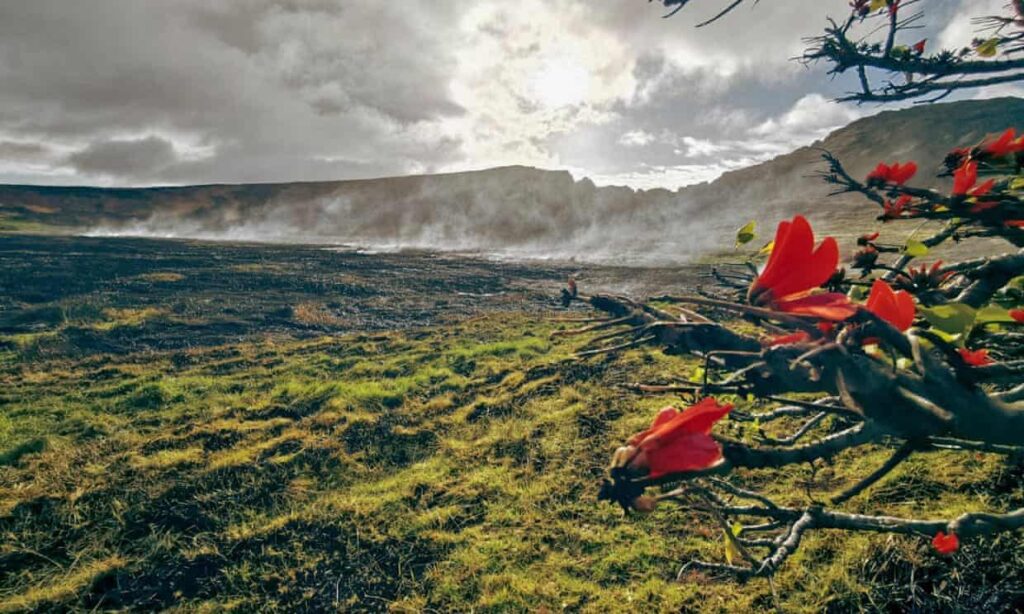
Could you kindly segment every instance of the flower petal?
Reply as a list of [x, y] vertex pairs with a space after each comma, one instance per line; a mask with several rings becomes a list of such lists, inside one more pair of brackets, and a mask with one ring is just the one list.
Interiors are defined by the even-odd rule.
[[672, 444], [652, 449], [646, 451], [646, 461], [649, 472], [647, 477], [655, 478], [670, 474], [706, 469], [718, 463], [722, 457], [722, 453], [720, 445], [708, 435], [700, 433], [686, 433], [673, 440]]
[[848, 297], [841, 293], [822, 293], [789, 300], [779, 301], [776, 306], [782, 311], [795, 314], [812, 316], [831, 321], [843, 321], [854, 315], [857, 310], [857, 306], [849, 301]]

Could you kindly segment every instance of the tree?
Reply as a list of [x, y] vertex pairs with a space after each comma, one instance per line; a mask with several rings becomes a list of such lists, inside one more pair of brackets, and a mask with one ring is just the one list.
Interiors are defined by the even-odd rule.
[[[1024, 0], [1008, 0], [1007, 14], [974, 19], [978, 34], [971, 46], [956, 50], [930, 51], [928, 41], [913, 36], [913, 31], [919, 28], [925, 14], [915, 8], [928, 0], [851, 0], [851, 13], [842, 20], [830, 20], [822, 35], [808, 39], [809, 46], [799, 60], [805, 63], [825, 62], [831, 65], [828, 74], [839, 75], [854, 70], [860, 87], [839, 100], [863, 102], [888, 102], [914, 99], [936, 102], [956, 91], [1024, 80]], [[721, 11], [697, 27], [704, 27], [717, 21], [743, 4], [745, 0], [730, 0]], [[673, 9], [667, 16], [673, 16], [694, 0], [661, 0], [665, 6]]]
[[[966, 539], [1024, 528], [1024, 509], [971, 511], [954, 518], [873, 516], [843, 511], [844, 504], [881, 481], [910, 456], [944, 450], [1020, 457], [1024, 452], [1024, 168], [1024, 137], [1011, 129], [949, 152], [944, 164], [954, 183], [949, 194], [913, 186], [916, 162], [881, 163], [865, 178], [852, 177], [837, 158], [825, 151], [822, 178], [840, 193], [859, 193], [878, 208], [881, 221], [938, 220], [942, 229], [924, 240], [895, 245], [880, 242], [878, 233], [864, 234], [849, 268], [840, 268], [838, 243], [829, 236], [816, 245], [812, 227], [801, 215], [780, 223], [772, 243], [741, 268], [716, 268], [716, 291], [689, 296], [657, 296], [642, 301], [623, 296], [584, 293], [574, 285], [562, 295], [565, 306], [581, 301], [609, 317], [561, 334], [574, 335], [603, 331], [578, 352], [583, 358], [645, 345], [698, 356], [704, 361], [697, 377], [669, 383], [635, 383], [628, 388], [639, 393], [677, 392], [694, 396], [695, 403], [685, 409], [665, 408], [654, 417], [650, 428], [633, 436], [615, 451], [599, 496], [632, 514], [672, 503], [687, 513], [706, 514], [721, 526], [726, 538], [726, 562], [688, 560], [680, 569], [730, 573], [740, 577], [770, 576], [799, 548], [804, 534], [823, 529], [916, 535], [930, 539], [935, 552], [949, 555]], [[934, 70], [924, 82], [950, 89], [979, 85], [968, 80], [942, 81], [937, 71], [941, 62], [944, 78], [986, 62], [943, 52], [941, 61], [894, 55], [894, 38], [913, 21], [897, 15], [913, 2], [856, 2], [850, 18], [818, 41], [816, 54], [841, 66], [897, 72], [909, 66]], [[842, 452], [870, 448], [890, 449], [890, 458], [843, 491], [814, 493], [813, 504], [796, 507], [781, 504], [735, 479], [745, 469], [784, 471], [794, 466], [833, 458]], [[1001, 255], [949, 264], [937, 261], [915, 266], [935, 245], [979, 237], [998, 237], [1017, 249]], [[839, 45], [853, 24], [880, 15], [889, 22], [885, 46]], [[931, 91], [919, 81], [875, 90], [866, 85], [858, 99], [898, 99]], [[754, 437], [730, 438], [715, 432], [715, 424], [726, 418], [759, 431]], [[787, 437], [768, 437], [757, 427], [784, 419], [800, 421]], [[1005, 54], [1020, 52], [1020, 35], [1001, 34], [995, 46]], [[728, 399], [755, 399], [765, 409], [740, 411]], [[737, 233], [737, 245], [753, 240], [750, 224]], [[689, 0], [664, 0], [681, 9]], [[1001, 26], [1021, 28], [1018, 17]], [[742, 3], [731, 2], [716, 20]], [[742, 320], [744, 333], [732, 325]]]

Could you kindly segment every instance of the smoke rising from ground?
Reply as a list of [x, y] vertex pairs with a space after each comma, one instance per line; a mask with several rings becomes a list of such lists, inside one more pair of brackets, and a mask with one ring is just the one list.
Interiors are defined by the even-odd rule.
[[476, 172], [324, 184], [296, 184], [277, 187], [264, 186], [262, 200], [250, 188], [200, 187], [179, 189], [171, 206], [161, 206], [143, 215], [108, 221], [90, 228], [86, 234], [242, 241], [311, 243], [379, 250], [422, 249], [476, 253], [521, 259], [554, 259], [606, 264], [661, 265], [685, 261], [720, 246], [722, 238], [730, 235], [729, 215], [713, 220], [688, 214], [685, 200], [677, 193], [664, 190], [639, 191], [618, 187], [597, 187], [587, 179], [574, 181], [569, 173], [514, 167]]

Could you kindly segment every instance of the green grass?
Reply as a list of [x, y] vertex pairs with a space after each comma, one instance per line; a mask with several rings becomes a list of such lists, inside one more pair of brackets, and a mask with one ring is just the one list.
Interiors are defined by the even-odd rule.
[[[627, 516], [594, 496], [613, 448], [648, 423], [655, 409], [679, 399], [638, 397], [619, 391], [619, 382], [671, 380], [693, 369], [692, 361], [645, 350], [576, 362], [571, 354], [582, 340], [550, 337], [555, 324], [518, 314], [496, 314], [455, 325], [397, 333], [327, 337], [300, 341], [269, 339], [213, 348], [44, 361], [15, 352], [2, 369], [7, 401], [0, 416], [0, 611], [121, 608], [214, 611], [265, 609], [522, 612], [533, 611], [758, 611], [776, 607], [769, 584], [694, 576], [674, 582], [680, 563], [692, 557], [723, 560], [720, 532], [710, 520], [663, 506], [650, 516]], [[823, 533], [810, 536], [774, 582], [780, 608], [796, 612], [975, 607], [985, 612], [1018, 603], [1024, 570], [1019, 537], [1007, 535], [966, 545], [954, 559], [939, 559], [921, 539]], [[850, 503], [852, 511], [945, 516], [969, 509], [1022, 505], [1021, 471], [995, 457], [937, 454], [911, 460], [890, 478]], [[739, 477], [789, 504], [808, 504], [804, 483], [837, 492], [882, 462], [888, 451], [841, 456], [831, 465], [796, 467], [786, 474], [748, 471]], [[751, 435], [750, 426], [726, 421], [722, 428], [737, 436]]]

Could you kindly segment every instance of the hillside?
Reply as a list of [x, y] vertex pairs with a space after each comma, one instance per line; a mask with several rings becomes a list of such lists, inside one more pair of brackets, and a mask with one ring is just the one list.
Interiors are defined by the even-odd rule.
[[677, 189], [634, 190], [626, 187], [597, 187], [587, 178], [575, 182], [569, 173], [515, 166], [459, 173], [326, 182], [112, 189], [79, 187], [0, 186], [0, 229], [59, 227], [97, 234], [343, 244], [499, 252], [512, 255], [575, 258], [586, 261], [663, 264], [713, 251], [727, 243], [737, 225], [756, 218], [764, 228], [796, 212], [809, 213], [830, 230], [852, 230], [849, 220], [870, 223], [876, 213], [857, 198], [826, 198], [828, 187], [813, 175], [821, 169], [820, 147], [836, 153], [855, 176], [862, 176], [880, 160], [918, 160], [923, 169], [917, 182], [926, 184], [949, 149], [1011, 126], [1023, 127], [1024, 99], [1007, 98], [981, 101], [967, 101], [882, 112], [839, 129], [819, 143], [742, 170], [727, 173], [714, 182]]
[[879, 161], [912, 160], [919, 162], [920, 170], [913, 183], [925, 187], [947, 187], [949, 180], [936, 178], [946, 153], [954, 147], [978, 142], [987, 135], [1011, 127], [1024, 128], [1024, 98], [1002, 98], [989, 100], [927, 105], [896, 111], [886, 111], [854, 122], [833, 132], [821, 141], [758, 165], [726, 173], [714, 182], [686, 187], [679, 191], [680, 198], [697, 211], [731, 217], [731, 221], [739, 221], [745, 216], [771, 221], [798, 213], [806, 213], [827, 225], [835, 225], [836, 216], [852, 215], [861, 220], [871, 220], [876, 212], [864, 205], [866, 201], [855, 195], [828, 196], [830, 187], [813, 174], [823, 168], [821, 153], [824, 149], [835, 154], [854, 177], [864, 177]]

